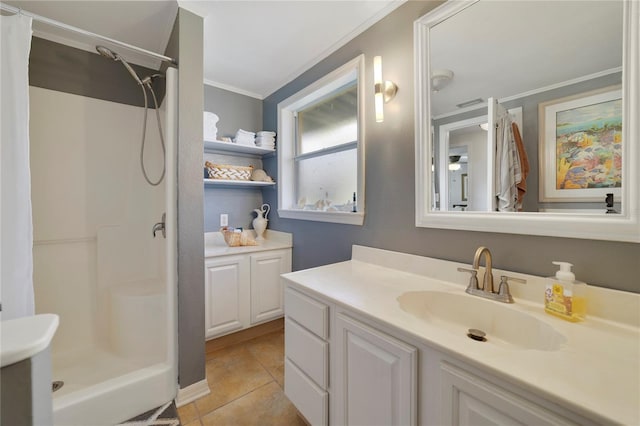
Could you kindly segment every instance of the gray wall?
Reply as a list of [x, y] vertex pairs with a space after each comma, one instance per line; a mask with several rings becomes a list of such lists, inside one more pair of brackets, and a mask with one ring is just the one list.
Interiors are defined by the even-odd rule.
[[[366, 147], [366, 214], [364, 226], [339, 225], [297, 220], [279, 219], [276, 214], [271, 214], [269, 228], [294, 233], [293, 266], [295, 270], [350, 259], [351, 244], [359, 244], [425, 256], [470, 263], [476, 248], [481, 245], [489, 246], [494, 255], [494, 267], [542, 276], [551, 275], [554, 271], [553, 260], [561, 260], [573, 263], [577, 278], [592, 284], [640, 293], [640, 244], [546, 237], [419, 228], [415, 228], [414, 165], [414, 115], [413, 22], [439, 4], [438, 2], [407, 2], [391, 14], [294, 80], [264, 100], [264, 128], [277, 128], [277, 104], [327, 73], [361, 53], [366, 55], [366, 73], [367, 83], [365, 119]], [[385, 106], [385, 123], [375, 123], [373, 106], [372, 57], [382, 54], [384, 78], [395, 81], [399, 88], [396, 98]], [[272, 176], [277, 175], [277, 160], [272, 158], [265, 161], [265, 169]], [[265, 201], [276, 207], [276, 193], [265, 192]]]
[[[223, 136], [234, 137], [238, 129], [256, 132], [262, 130], [262, 101], [254, 98], [211, 86], [204, 85], [204, 99], [205, 111], [215, 112], [220, 119], [217, 125], [219, 138]], [[220, 227], [220, 214], [224, 213], [229, 215], [229, 226], [235, 227], [252, 228], [252, 219], [256, 216], [251, 212], [262, 204], [263, 197], [261, 188], [235, 188], [206, 186], [204, 192], [204, 228], [205, 232], [217, 231]], [[262, 168], [263, 164], [260, 159], [243, 156], [205, 153], [204, 159], [215, 163], [245, 166], [252, 165], [256, 168]]]
[[195, 14], [180, 8], [166, 52], [167, 55], [178, 59], [179, 72], [178, 81], [178, 126], [178, 326], [178, 379], [180, 387], [184, 388], [205, 379], [204, 258], [202, 169], [203, 161], [203, 114], [204, 99], [202, 90], [203, 72], [203, 19]]
[[208, 85], [204, 85], [204, 110], [215, 113], [220, 118], [217, 124], [218, 132], [218, 138], [225, 136], [234, 137], [238, 129], [255, 132], [262, 130], [262, 118], [263, 112], [262, 101], [258, 99]]
[[[29, 60], [29, 84], [32, 86], [135, 106], [144, 106], [144, 97], [139, 86], [122, 64], [97, 54], [32, 36], [31, 50]], [[160, 105], [165, 95], [165, 79], [155, 79], [153, 86]], [[130, 64], [140, 78], [154, 74], [159, 71], [136, 65]], [[153, 103], [149, 94], [149, 107], [153, 109]]]

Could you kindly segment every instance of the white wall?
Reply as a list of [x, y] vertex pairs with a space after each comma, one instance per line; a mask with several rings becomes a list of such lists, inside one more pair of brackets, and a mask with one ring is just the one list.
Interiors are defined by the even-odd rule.
[[[144, 109], [40, 88], [30, 87], [30, 114], [32, 194], [34, 230], [34, 282], [37, 313], [52, 312], [59, 314], [61, 323], [53, 343], [54, 354], [85, 349], [94, 345], [106, 346], [107, 324], [110, 297], [109, 288], [121, 283], [150, 279], [158, 279], [164, 275], [162, 267], [163, 238], [151, 239], [152, 225], [159, 221], [164, 208], [164, 183], [153, 188], [144, 181], [139, 164], [140, 141]], [[161, 172], [161, 152], [154, 110], [149, 110], [145, 162], [149, 176], [155, 180]]]

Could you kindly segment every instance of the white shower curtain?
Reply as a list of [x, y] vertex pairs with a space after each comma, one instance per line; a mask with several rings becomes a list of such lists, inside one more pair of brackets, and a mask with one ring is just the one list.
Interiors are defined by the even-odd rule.
[[0, 95], [1, 99], [0, 120], [1, 135], [0, 144], [0, 276], [0, 300], [2, 304], [0, 319], [5, 320], [34, 314], [33, 267], [33, 257], [32, 252], [33, 236], [31, 200], [31, 187], [29, 157], [29, 102], [28, 65], [31, 42], [31, 18], [19, 14], [0, 17], [1, 40], [0, 63]]

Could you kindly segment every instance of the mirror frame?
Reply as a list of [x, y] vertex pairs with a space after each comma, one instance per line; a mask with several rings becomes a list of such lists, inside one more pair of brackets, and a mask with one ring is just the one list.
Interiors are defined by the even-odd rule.
[[416, 182], [415, 189], [416, 211], [416, 227], [562, 237], [631, 242], [640, 243], [640, 117], [640, 28], [640, 2], [623, 0], [623, 67], [622, 84], [623, 106], [623, 182], [632, 184], [624, 184], [622, 188], [622, 213], [617, 215], [517, 212], [431, 211], [433, 203], [431, 155], [434, 151], [430, 107], [431, 82], [429, 76], [430, 65], [429, 48], [430, 43], [429, 29], [480, 0], [466, 1], [448, 1], [414, 22], [415, 120], [415, 151]]

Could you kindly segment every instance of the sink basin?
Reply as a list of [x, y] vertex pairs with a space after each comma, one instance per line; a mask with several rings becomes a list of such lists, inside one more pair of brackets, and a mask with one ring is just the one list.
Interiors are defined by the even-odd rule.
[[486, 343], [482, 343], [469, 341], [470, 343], [493, 344], [514, 349], [524, 349], [548, 351], [559, 350], [567, 339], [552, 327], [544, 322], [526, 313], [519, 311], [510, 305], [462, 293], [452, 293], [436, 291], [415, 291], [404, 293], [397, 299], [402, 310], [414, 316], [460, 336], [465, 336], [469, 329], [477, 329], [486, 333]]

